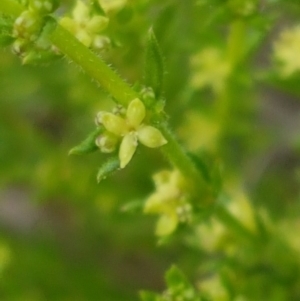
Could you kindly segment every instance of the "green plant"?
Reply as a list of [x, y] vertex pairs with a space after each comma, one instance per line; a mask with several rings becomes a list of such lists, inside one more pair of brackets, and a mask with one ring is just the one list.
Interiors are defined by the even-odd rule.
[[[282, 18], [292, 12], [295, 19], [300, 13], [300, 6], [292, 1], [266, 1], [262, 3], [254, 0], [238, 1], [167, 1], [163, 4], [158, 1], [78, 1], [69, 7], [68, 1], [33, 0], [27, 1], [1, 0], [0, 41], [3, 46], [10, 46], [25, 64], [60, 64], [63, 56], [74, 63], [84, 71], [85, 75], [97, 83], [101, 89], [86, 88], [89, 94], [85, 114], [96, 114], [93, 103], [96, 98], [103, 99], [103, 108], [97, 109], [96, 124], [83, 142], [70, 150], [69, 154], [84, 154], [96, 152], [103, 162], [96, 177], [101, 186], [108, 176], [114, 173], [116, 177], [132, 167], [140, 149], [154, 161], [159, 160], [153, 152], [161, 151], [169, 163], [154, 164], [159, 171], [146, 167], [145, 158], [139, 159], [131, 184], [137, 182], [142, 188], [138, 189], [139, 199], [126, 203], [122, 207], [133, 223], [142, 213], [160, 215], [155, 230], [160, 243], [185, 250], [182, 255], [197, 287], [193, 287], [175, 266], [166, 275], [168, 290], [161, 295], [143, 292], [140, 297], [145, 300], [297, 300], [299, 296], [300, 267], [297, 252], [299, 248], [291, 231], [300, 224], [293, 212], [297, 206], [297, 177], [293, 174], [287, 183], [282, 184], [281, 169], [275, 171], [258, 184], [253, 193], [246, 187], [252, 162], [263, 153], [270, 155], [268, 148], [277, 141], [256, 116], [259, 85], [269, 86], [298, 96], [299, 66], [297, 56], [299, 45], [299, 28], [290, 26], [276, 40], [269, 65], [262, 68], [256, 63], [265, 39]], [[43, 183], [40, 193], [56, 191], [57, 183], [49, 185], [48, 180], [56, 177], [61, 172], [60, 180], [65, 178], [60, 163], [65, 161], [52, 150], [53, 158], [46, 167], [42, 165], [39, 172], [43, 175], [47, 169], [53, 170]], [[66, 188], [62, 182], [61, 194], [76, 199], [89, 198], [95, 191], [78, 188], [75, 180]], [[100, 56], [112, 61], [135, 82], [129, 86]], [[150, 177], [148, 171], [154, 173], [155, 192], [144, 189], [142, 179]], [[287, 148], [298, 154], [299, 140], [293, 136], [286, 141]], [[37, 142], [34, 134], [32, 141], [42, 149], [52, 144], [43, 140]], [[123, 197], [122, 192], [114, 197], [109, 195], [113, 185], [107, 184], [106, 199]], [[86, 158], [77, 169], [87, 176]], [[287, 202], [284, 214], [280, 215], [281, 209], [275, 201]], [[145, 53], [144, 71], [140, 70], [142, 47]], [[142, 16], [151, 16], [154, 28], [148, 29], [150, 24]], [[30, 137], [30, 131], [25, 130], [16, 136]], [[120, 59], [119, 55], [126, 46], [129, 52]], [[122, 178], [117, 182], [126, 196]], [[81, 115], [84, 105], [79, 105], [76, 117]], [[82, 297], [97, 300], [96, 293]], [[52, 78], [45, 77], [45, 85], [51, 85]], [[259, 164], [255, 163], [253, 173], [258, 172]], [[51, 298], [65, 300], [54, 293]], [[255, 126], [262, 129], [259, 133], [255, 133]], [[67, 88], [61, 89], [68, 98]], [[168, 82], [165, 78], [167, 68], [169, 75]], [[143, 146], [154, 149], [149, 153]], [[76, 126], [76, 118], [69, 126]], [[37, 174], [33, 182], [42, 177]], [[181, 71], [189, 77], [182, 78]], [[72, 110], [72, 103], [65, 108]], [[288, 174], [288, 167], [282, 170]], [[178, 127], [174, 133], [174, 123]], [[58, 7], [64, 8], [57, 12]]]

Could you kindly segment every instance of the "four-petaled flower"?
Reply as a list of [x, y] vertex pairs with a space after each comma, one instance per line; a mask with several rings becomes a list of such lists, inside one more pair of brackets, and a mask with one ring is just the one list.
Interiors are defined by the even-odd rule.
[[120, 167], [123, 168], [129, 163], [135, 152], [139, 142], [148, 147], [153, 148], [159, 147], [167, 143], [167, 141], [159, 130], [154, 127], [143, 123], [146, 115], [146, 110], [143, 103], [140, 99], [136, 98], [129, 103], [129, 104], [124, 117], [108, 112], [102, 112], [98, 113], [97, 122], [103, 125], [107, 131], [119, 137], [122, 139], [119, 150]]
[[186, 183], [180, 172], [176, 170], [172, 171], [164, 170], [152, 176], [155, 183], [156, 191], [147, 198], [144, 208], [144, 212], [151, 214], [159, 214], [160, 216], [156, 228], [156, 234], [159, 236], [163, 236], [168, 235], [175, 231], [180, 222], [188, 222], [191, 220], [192, 210], [192, 206], [188, 201], [188, 197]]
[[73, 33], [76, 38], [82, 43], [86, 46], [89, 47], [96, 43], [100, 36], [99, 33], [107, 27], [109, 20], [107, 17], [99, 15], [92, 15], [89, 7], [85, 4], [82, 1], [78, 0], [74, 9], [72, 13], [72, 18], [68, 17], [64, 17], [60, 20], [60, 24], [72, 33]]

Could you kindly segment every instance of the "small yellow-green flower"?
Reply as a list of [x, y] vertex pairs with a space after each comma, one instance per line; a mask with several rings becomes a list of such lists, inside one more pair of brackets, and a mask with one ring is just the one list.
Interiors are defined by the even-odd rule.
[[224, 57], [220, 50], [213, 47], [209, 47], [204, 49], [200, 52], [195, 55], [191, 58], [191, 65], [193, 73], [191, 79], [191, 86], [197, 89], [206, 87], [210, 87], [217, 93], [221, 91], [225, 85], [227, 79], [230, 74], [231, 70], [230, 64]]
[[130, 102], [124, 117], [122, 115], [105, 112], [98, 113], [97, 118], [97, 123], [102, 124], [108, 132], [122, 139], [119, 150], [120, 167], [123, 168], [129, 163], [135, 152], [139, 142], [148, 147], [153, 148], [159, 147], [167, 143], [167, 141], [158, 129], [152, 126], [143, 123], [146, 115], [146, 110], [144, 104], [140, 99], [136, 98]]
[[192, 207], [187, 200], [186, 185], [184, 179], [178, 171], [170, 171], [164, 170], [154, 175], [153, 179], [157, 190], [152, 194], [149, 197], [146, 201], [144, 208], [144, 213], [155, 214], [159, 214], [160, 216], [156, 228], [156, 234], [159, 236], [163, 236], [168, 235], [174, 232], [180, 222], [188, 222], [191, 218]]
[[300, 55], [299, 57], [300, 49], [300, 25], [299, 25], [292, 28], [282, 31], [280, 35], [278, 40], [274, 44], [274, 57], [279, 63], [278, 69], [280, 76], [284, 77], [288, 77], [294, 74], [295, 72], [300, 71]]
[[90, 8], [86, 4], [80, 0], [78, 0], [74, 9], [72, 13], [72, 17], [64, 17], [60, 20], [60, 24], [73, 34], [78, 40], [86, 46], [89, 47], [96, 43], [99, 38], [99, 33], [103, 31], [107, 27], [109, 20], [107, 17], [99, 15], [92, 15]]

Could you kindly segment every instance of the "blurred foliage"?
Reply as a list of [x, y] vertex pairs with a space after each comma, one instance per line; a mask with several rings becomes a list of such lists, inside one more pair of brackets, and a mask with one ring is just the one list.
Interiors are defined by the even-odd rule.
[[[68, 156], [69, 151], [95, 129], [94, 119], [98, 111], [111, 109], [114, 105], [111, 97], [107, 95], [69, 60], [62, 58], [38, 65], [22, 65], [8, 47], [1, 49], [0, 66], [0, 299], [4, 301], [25, 301], [138, 300], [138, 290], [162, 291], [164, 286], [163, 274], [174, 262], [180, 269], [172, 267], [166, 275], [168, 290], [177, 294], [141, 293], [143, 300], [238, 300], [300, 300], [300, 246], [297, 234], [300, 229], [299, 214], [299, 168], [300, 164], [299, 121], [299, 43], [288, 45], [288, 55], [276, 55], [275, 42], [280, 43], [280, 32], [299, 26], [300, 4], [293, 0], [227, 0], [128, 0], [119, 10], [103, 5], [110, 20], [105, 32], [111, 41], [109, 48], [97, 52], [130, 84], [142, 85], [145, 79], [143, 70], [148, 31], [152, 26], [163, 54], [165, 69], [164, 91], [159, 93], [166, 101], [166, 108], [173, 129], [197, 163], [197, 157], [208, 166], [201, 166], [208, 179], [214, 182], [217, 191], [223, 189], [220, 202], [232, 202], [231, 212], [247, 227], [257, 232], [261, 240], [255, 245], [230, 232], [211, 215], [196, 213], [192, 225], [180, 225], [175, 233], [169, 237], [160, 239], [158, 248], [153, 233], [155, 217], [142, 215], [143, 205], [155, 188], [150, 176], [168, 167], [167, 160], [157, 152], [141, 147], [128, 167], [97, 184], [96, 173], [108, 156], [97, 151], [84, 157]], [[0, 19], [0, 43], [5, 45], [11, 42], [7, 33], [11, 26], [10, 19]], [[56, 14], [61, 17], [73, 5], [75, 1], [61, 1], [61, 7]], [[281, 70], [283, 64], [294, 66], [290, 74], [283, 76]], [[181, 278], [182, 286], [178, 290], [173, 276]]]

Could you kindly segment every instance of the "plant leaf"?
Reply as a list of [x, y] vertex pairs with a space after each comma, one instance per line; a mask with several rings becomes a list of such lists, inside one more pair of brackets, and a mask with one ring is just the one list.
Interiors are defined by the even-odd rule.
[[95, 143], [96, 138], [104, 131], [104, 128], [103, 127], [99, 127], [93, 132], [83, 141], [78, 145], [74, 147], [69, 151], [69, 155], [74, 155], [72, 154], [80, 155], [90, 153], [95, 151], [99, 149]]
[[117, 157], [112, 157], [107, 160], [100, 168], [98, 171], [97, 176], [97, 181], [98, 183], [102, 180], [105, 179], [116, 171], [120, 169], [120, 162], [118, 157], [116, 156]]
[[179, 268], [173, 265], [168, 271], [167, 271], [165, 276], [168, 287], [171, 288], [175, 289], [182, 288], [180, 289], [185, 288], [190, 286], [188, 280]]
[[157, 99], [161, 96], [163, 87], [164, 66], [163, 59], [159, 45], [152, 28], [149, 31], [146, 51], [145, 70], [145, 85], [152, 88], [154, 92]]
[[97, 13], [99, 15], [106, 16], [106, 14], [104, 10], [101, 6], [99, 2], [100, 1], [94, 0], [92, 2], [92, 6], [96, 14]]

